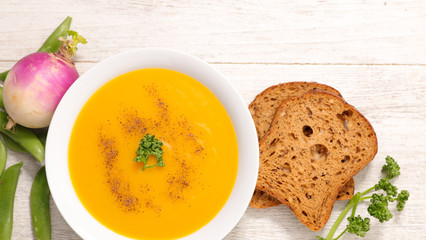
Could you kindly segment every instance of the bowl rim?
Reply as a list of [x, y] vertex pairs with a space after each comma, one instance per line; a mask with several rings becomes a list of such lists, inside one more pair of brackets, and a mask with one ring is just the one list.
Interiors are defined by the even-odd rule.
[[231, 194], [226, 203], [219, 212], [211, 221], [195, 232], [180, 239], [220, 239], [226, 236], [238, 222], [244, 213], [252, 196], [256, 184], [259, 164], [259, 153], [257, 135], [254, 123], [246, 103], [228, 80], [217, 70], [206, 62], [192, 55], [179, 51], [161, 48], [143, 48], [128, 51], [112, 56], [96, 64], [76, 80], [62, 98], [53, 116], [47, 136], [46, 147], [46, 157], [45, 161], [47, 177], [52, 196], [58, 209], [66, 221], [77, 234], [84, 239], [130, 239], [111, 230], [96, 220], [85, 208], [79, 200], [72, 185], [69, 175], [68, 166], [68, 148], [69, 140], [74, 123], [81, 109], [90, 97], [103, 85], [117, 76], [133, 70], [148, 68], [164, 68], [174, 70], [189, 75], [208, 88], [219, 100], [226, 110], [232, 122], [237, 136], [238, 148], [238, 168], [237, 177]]

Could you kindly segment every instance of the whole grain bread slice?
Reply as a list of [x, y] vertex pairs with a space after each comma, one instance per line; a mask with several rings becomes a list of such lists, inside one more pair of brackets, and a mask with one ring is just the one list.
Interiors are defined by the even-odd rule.
[[314, 90], [299, 97], [290, 98], [284, 101], [275, 114], [270, 130], [260, 141], [260, 165], [258, 179], [256, 187], [288, 206], [300, 221], [310, 229], [316, 231], [321, 230], [328, 220], [333, 206], [341, 187], [355, 175], [373, 159], [377, 151], [377, 140], [375, 132], [366, 118], [352, 106], [348, 104], [341, 98], [333, 94], [318, 90]]
[[[313, 82], [290, 82], [276, 85], [269, 87], [259, 94], [256, 97], [249, 106], [249, 109], [252, 115], [256, 128], [259, 141], [269, 129], [276, 111], [283, 101], [284, 100], [290, 97], [295, 97], [300, 96], [307, 92], [317, 89], [326, 91], [342, 97], [340, 93], [335, 89], [326, 85]], [[279, 205], [282, 203], [267, 194], [257, 189], [256, 189], [250, 202], [250, 206], [254, 208], [265, 208]], [[352, 178], [342, 188], [336, 200], [343, 200], [350, 199], [354, 193], [354, 182]]]

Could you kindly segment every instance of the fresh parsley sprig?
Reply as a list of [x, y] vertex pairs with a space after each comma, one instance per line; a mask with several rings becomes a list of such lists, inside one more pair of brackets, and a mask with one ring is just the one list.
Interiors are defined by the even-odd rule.
[[[163, 154], [162, 146], [163, 144], [160, 140], [156, 139], [155, 140], [155, 135], [151, 135], [147, 134], [141, 140], [138, 148], [136, 152], [137, 156], [132, 160], [138, 162], [143, 162], [143, 167], [142, 171], [148, 168], [152, 168], [156, 166], [160, 167], [164, 167], [165, 165], [162, 158]], [[148, 158], [151, 154], [155, 156], [157, 160], [157, 164], [153, 165], [147, 165]]]
[[[345, 208], [339, 216], [328, 234], [325, 238], [317, 236], [317, 239], [322, 240], [338, 240], [341, 236], [347, 232], [364, 238], [366, 234], [370, 229], [370, 218], [363, 218], [359, 215], [355, 217], [355, 212], [359, 202], [370, 199], [370, 204], [367, 210], [370, 215], [376, 218], [381, 222], [388, 221], [394, 216], [389, 209], [389, 203], [396, 201], [397, 203], [396, 207], [398, 211], [402, 211], [409, 196], [409, 192], [405, 190], [398, 192], [398, 188], [391, 183], [390, 180], [400, 175], [400, 168], [396, 161], [391, 156], [386, 156], [386, 162], [381, 171], [387, 175], [380, 180], [377, 184], [363, 192], [359, 192], [354, 195], [348, 203]], [[346, 215], [352, 208], [352, 214], [347, 219], [349, 223], [348, 224], [343, 232], [335, 238], [333, 237], [338, 227]], [[375, 193], [369, 196], [365, 196], [374, 190], [377, 191], [384, 191], [381, 194]]]

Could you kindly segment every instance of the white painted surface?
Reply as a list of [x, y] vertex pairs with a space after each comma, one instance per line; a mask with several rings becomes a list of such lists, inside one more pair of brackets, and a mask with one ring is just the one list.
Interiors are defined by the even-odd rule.
[[[374, 220], [366, 239], [426, 239], [426, 191], [423, 186], [426, 181], [426, 66], [426, 2], [421, 0], [415, 1], [253, 1], [179, 1], [95, 0], [91, 1], [79, 0], [70, 1], [50, 0], [1, 0], [0, 5], [0, 71], [10, 68], [17, 60], [37, 49], [54, 28], [68, 15], [73, 17], [72, 27], [88, 38], [89, 44], [80, 48], [76, 61], [79, 71], [83, 73], [97, 62], [111, 55], [138, 47], [165, 47], [188, 52], [210, 62], [230, 80], [248, 104], [264, 88], [277, 83], [291, 81], [315, 81], [331, 85], [339, 90], [347, 101], [356, 107], [370, 120], [378, 135], [379, 151], [375, 159], [355, 178], [356, 190], [361, 191], [373, 185], [380, 177], [379, 172], [386, 155], [391, 155], [397, 159], [402, 169], [402, 175], [395, 181], [398, 188], [410, 190], [411, 195], [405, 210], [397, 215], [389, 222], [381, 224]], [[344, 201], [335, 205], [329, 224], [319, 233], [311, 232], [298, 221], [286, 207], [281, 206], [269, 209], [258, 210], [249, 208], [237, 226], [225, 239], [313, 239], [316, 234], [324, 235], [344, 206]], [[29, 196], [32, 180], [40, 165], [28, 155], [9, 152], [8, 166], [24, 160], [15, 201], [13, 239], [33, 239], [29, 209]], [[80, 239], [65, 222], [52, 201], [52, 239]], [[366, 217], [366, 204], [362, 204], [359, 213]], [[358, 239], [347, 235], [341, 239]]]

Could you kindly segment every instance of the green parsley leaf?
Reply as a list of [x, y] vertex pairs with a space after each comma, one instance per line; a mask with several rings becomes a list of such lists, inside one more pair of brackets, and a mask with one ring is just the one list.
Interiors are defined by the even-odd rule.
[[382, 168], [382, 173], [383, 171], [386, 175], [386, 179], [391, 179], [395, 177], [400, 175], [400, 168], [396, 161], [392, 158], [392, 157], [388, 156], [386, 158], [386, 166], [385, 164]]
[[395, 200], [398, 202], [397, 205], [397, 209], [398, 211], [402, 211], [404, 207], [406, 202], [408, 199], [410, 194], [409, 193], [407, 190], [402, 190], [398, 195]]
[[387, 194], [388, 195], [395, 197], [398, 193], [398, 188], [390, 183], [388, 178], [383, 178], [374, 187], [376, 191], [379, 190], [384, 190]]
[[382, 194], [378, 195], [375, 192], [370, 200], [370, 204], [367, 210], [370, 215], [376, 218], [381, 222], [387, 221], [391, 219], [393, 216], [388, 207], [388, 200], [392, 198], [389, 197]]
[[[161, 167], [165, 166], [162, 156], [163, 154], [162, 146], [163, 144], [160, 140], [156, 139], [155, 140], [155, 135], [151, 135], [147, 134], [141, 140], [138, 148], [136, 152], [137, 156], [132, 160], [138, 162], [143, 162], [144, 165], [142, 170], [145, 170], [147, 168], [152, 168], [156, 166]], [[157, 160], [157, 164], [153, 165], [147, 165], [148, 158], [151, 154], [155, 156]]]
[[370, 230], [370, 219], [368, 218], [364, 218], [364, 219], [359, 215], [355, 217], [349, 217], [346, 219], [350, 222], [349, 223], [347, 226], [348, 232], [354, 234], [361, 237], [365, 237], [366, 233]]

